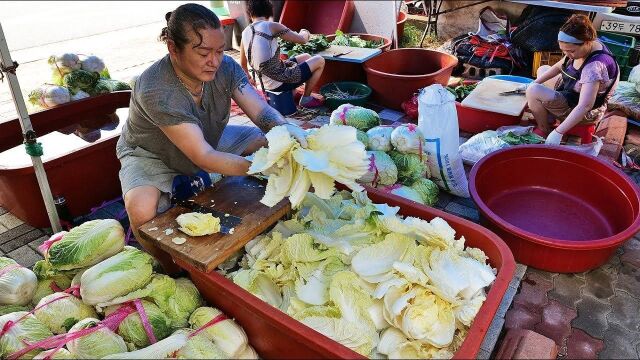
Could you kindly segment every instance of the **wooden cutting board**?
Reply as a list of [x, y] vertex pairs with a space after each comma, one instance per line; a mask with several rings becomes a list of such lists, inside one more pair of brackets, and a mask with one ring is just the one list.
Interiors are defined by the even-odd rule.
[[[314, 55], [319, 55], [327, 60], [336, 61], [340, 61], [358, 63], [363, 63], [368, 60], [378, 55], [382, 52], [380, 49], [375, 49], [352, 47], [344, 46], [332, 45], [327, 49], [317, 53]], [[344, 53], [348, 53], [337, 57], [335, 55]]]
[[[226, 177], [211, 187], [191, 199], [204, 207], [211, 207], [215, 210], [242, 218], [242, 222], [234, 228], [233, 234], [225, 234], [219, 233], [205, 236], [191, 237], [178, 230], [179, 226], [175, 219], [181, 214], [191, 212], [190, 210], [180, 206], [176, 206], [140, 227], [140, 235], [145, 239], [154, 243], [173, 257], [187, 262], [204, 272], [211, 272], [237, 250], [241, 248], [249, 241], [269, 228], [289, 212], [291, 208], [289, 201], [285, 199], [272, 208], [267, 207], [259, 202], [265, 191], [266, 181], [262, 181], [252, 177]], [[188, 240], [183, 244], [175, 244], [171, 240], [176, 237], [183, 237]], [[167, 234], [167, 229], [171, 229], [172, 233]]]
[[525, 95], [513, 95], [503, 96], [499, 93], [514, 90], [522, 84], [514, 82], [490, 78], [484, 78], [477, 86], [462, 102], [463, 106], [507, 115], [516, 116], [521, 115], [527, 103]]

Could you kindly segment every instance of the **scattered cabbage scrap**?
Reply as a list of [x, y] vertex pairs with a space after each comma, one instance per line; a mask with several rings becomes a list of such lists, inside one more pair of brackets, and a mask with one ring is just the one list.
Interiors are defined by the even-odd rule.
[[37, 278], [33, 271], [27, 268], [22, 267], [13, 260], [5, 257], [0, 257], [0, 305], [26, 305], [30, 303], [38, 285]]
[[341, 183], [356, 191], [362, 190], [362, 186], [355, 182], [369, 169], [364, 145], [357, 140], [356, 129], [350, 126], [326, 125], [307, 135], [308, 148], [302, 148], [291, 136], [285, 127], [281, 126], [274, 127], [266, 135], [269, 144], [269, 148], [262, 148], [255, 153], [253, 162], [249, 170], [249, 174], [270, 173], [265, 194], [261, 202], [268, 206], [274, 206], [284, 198], [288, 196], [293, 207], [297, 207], [302, 201], [311, 184], [317, 195], [322, 198], [328, 198], [335, 192], [334, 181]]
[[196, 212], [185, 213], [178, 216], [176, 220], [180, 226], [178, 229], [190, 236], [201, 236], [208, 235], [220, 232], [220, 219], [214, 216], [210, 213], [205, 214]]
[[354, 127], [357, 129], [365, 132], [374, 127], [380, 125], [380, 120], [379, 115], [375, 111], [362, 107], [349, 104], [343, 104], [331, 113], [330, 120], [330, 124], [339, 125], [346, 125]]

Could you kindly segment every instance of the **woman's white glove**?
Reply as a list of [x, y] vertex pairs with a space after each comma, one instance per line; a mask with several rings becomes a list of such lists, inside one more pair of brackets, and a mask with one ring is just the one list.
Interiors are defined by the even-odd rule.
[[546, 146], [547, 145], [560, 145], [563, 135], [555, 130], [553, 130], [547, 137], [545, 141]]
[[295, 124], [287, 123], [288, 124], [284, 124], [285, 128], [287, 129], [289, 133], [303, 148], [307, 148], [308, 144], [306, 138], [306, 134], [307, 134], [303, 129], [296, 125]]

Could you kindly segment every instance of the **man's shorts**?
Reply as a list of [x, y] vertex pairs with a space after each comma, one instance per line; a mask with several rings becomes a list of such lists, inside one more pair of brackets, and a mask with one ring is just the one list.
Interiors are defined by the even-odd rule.
[[[128, 191], [136, 187], [143, 186], [153, 186], [160, 190], [161, 194], [157, 209], [158, 214], [167, 210], [171, 207], [171, 199], [173, 192], [174, 179], [176, 176], [183, 175], [167, 167], [163, 161], [156, 155], [140, 147], [137, 147], [130, 152], [120, 158], [121, 164], [121, 168], [119, 174], [123, 196], [124, 197]], [[248, 146], [264, 135], [257, 127], [246, 126], [228, 125], [224, 130], [216, 150], [218, 151], [240, 155], [246, 150]]]
[[[301, 64], [297, 64], [300, 68], [301, 72], [301, 81], [294, 83], [283, 83], [275, 89], [270, 90], [276, 92], [283, 92], [292, 90], [307, 82], [311, 78], [312, 74], [308, 63], [304, 62]], [[287, 60], [292, 61], [297, 63], [295, 57], [292, 57]]]

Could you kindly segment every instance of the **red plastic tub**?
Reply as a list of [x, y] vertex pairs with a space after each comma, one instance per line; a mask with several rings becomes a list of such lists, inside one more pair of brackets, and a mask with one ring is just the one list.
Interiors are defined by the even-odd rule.
[[286, 0], [280, 18], [280, 23], [297, 32], [303, 28], [308, 30], [313, 34], [322, 34], [329, 35], [334, 34], [337, 29], [347, 33], [351, 25], [355, 9], [354, 4], [352, 0], [334, 0], [312, 1]]
[[397, 24], [396, 31], [398, 40], [398, 44], [400, 44], [403, 38], [405, 24], [407, 19], [407, 14], [401, 11], [398, 15], [397, 20]]
[[637, 186], [624, 174], [602, 160], [570, 150], [542, 145], [527, 145], [500, 150], [485, 157], [474, 166], [470, 175], [470, 192], [479, 209], [483, 223], [504, 239], [511, 249], [517, 261], [536, 268], [553, 272], [581, 272], [595, 268], [605, 263], [617, 247], [640, 231], [640, 193]]
[[[207, 301], [235, 319], [246, 331], [252, 344], [263, 358], [338, 358], [347, 359], [362, 358], [360, 355], [326, 337], [267, 304], [216, 272], [204, 273], [178, 259], [174, 259], [178, 264], [189, 272], [194, 282]], [[509, 249], [497, 235], [474, 223], [444, 212], [374, 189], [368, 189], [370, 198], [375, 202], [388, 204], [392, 206], [401, 206], [401, 215], [418, 217], [428, 220], [438, 216], [444, 219], [456, 230], [458, 236], [465, 236], [467, 246], [478, 247], [485, 252], [492, 266], [498, 269], [497, 278], [488, 292], [487, 297], [472, 325], [464, 342], [453, 358], [462, 359], [475, 358], [481, 344], [515, 271], [515, 262]]]
[[[115, 154], [115, 146], [120, 134], [121, 127], [128, 115], [130, 91], [123, 91], [84, 99], [30, 115], [34, 127], [44, 148], [43, 161], [50, 187], [54, 196], [59, 195], [65, 198], [71, 215], [75, 217], [88, 213], [90, 209], [121, 194], [118, 172], [120, 168], [120, 163]], [[22, 133], [16, 119], [0, 125], [0, 199], [0, 205], [26, 223], [36, 227], [49, 227], [50, 225], [31, 161], [20, 142]]]
[[407, 48], [391, 50], [369, 60], [364, 63], [368, 84], [374, 91], [374, 99], [383, 106], [399, 110], [402, 102], [408, 100], [419, 89], [437, 83], [447, 86], [452, 72], [458, 61], [456, 57], [445, 53], [432, 50], [416, 48]]
[[514, 116], [502, 114], [476, 109], [463, 106], [460, 102], [456, 102], [456, 107], [459, 126], [459, 130], [474, 134], [476, 134], [488, 130], [495, 130], [500, 127], [505, 126], [516, 125], [520, 124], [521, 116]]

